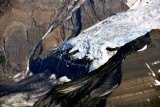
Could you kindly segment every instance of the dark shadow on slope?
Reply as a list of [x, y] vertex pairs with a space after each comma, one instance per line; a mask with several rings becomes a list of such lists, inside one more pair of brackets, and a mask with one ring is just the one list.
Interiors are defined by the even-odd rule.
[[149, 34], [148, 32], [145, 36], [137, 38], [137, 39], [121, 47], [118, 51], [116, 55], [109, 59], [109, 61], [99, 68], [90, 73], [85, 76], [71, 82], [64, 84], [55, 86], [50, 92], [43, 96], [35, 103], [34, 107], [52, 107], [56, 106], [65, 107], [105, 107], [106, 103], [106, 99], [109, 94], [120, 84], [121, 80], [121, 72], [120, 67], [122, 62], [126, 57], [126, 56], [131, 54], [142, 48], [146, 45], [150, 43], [150, 39]]

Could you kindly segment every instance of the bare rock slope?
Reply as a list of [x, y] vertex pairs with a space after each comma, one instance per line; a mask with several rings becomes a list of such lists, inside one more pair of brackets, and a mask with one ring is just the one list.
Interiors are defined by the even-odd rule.
[[44, 56], [50, 53], [50, 49], [51, 50], [61, 44], [70, 37], [76, 36], [84, 29], [96, 23], [97, 22], [102, 20], [109, 16], [110, 16], [118, 12], [124, 11], [128, 9], [128, 7], [123, 1], [115, 0], [105, 0], [101, 1], [93, 0], [76, 0], [78, 1], [70, 0], [61, 0], [63, 1], [57, 0], [34, 0], [30, 1], [26, 0], [2, 0], [0, 4], [1, 4], [0, 13], [1, 11], [0, 20], [0, 53], [1, 57], [0, 64], [0, 73], [2, 79], [7, 78], [13, 78], [13, 74], [14, 75], [20, 72], [25, 72], [27, 69], [27, 63], [31, 55], [33, 59], [40, 57], [43, 59]]

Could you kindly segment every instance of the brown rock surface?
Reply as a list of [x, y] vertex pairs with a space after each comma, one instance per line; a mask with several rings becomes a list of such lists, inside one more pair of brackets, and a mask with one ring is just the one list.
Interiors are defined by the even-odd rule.
[[[67, 0], [64, 2], [62, 2], [61, 6], [57, 12], [57, 13], [52, 23], [53, 27], [52, 32], [51, 30], [47, 36], [47, 40], [44, 38], [38, 45], [37, 48], [43, 48], [46, 42], [42, 42], [44, 41], [48, 41], [47, 42], [47, 43], [52, 44], [52, 41], [49, 40], [49, 38], [52, 39], [54, 38], [51, 36], [55, 36], [56, 39], [57, 37], [57, 36], [61, 37], [63, 41], [65, 41], [70, 37], [74, 37], [78, 35], [81, 31], [93, 25], [98, 22], [103, 20], [106, 18], [119, 12], [125, 11], [129, 8], [128, 7], [123, 1], [115, 0], [104, 0], [100, 1], [94, 0], [79, 0], [75, 1], [73, 0], [71, 1]], [[39, 53], [38, 51], [38, 54], [33, 54], [34, 58], [38, 57], [39, 55], [44, 56], [42, 55], [46, 54], [46, 48]], [[59, 45], [59, 43], [63, 43], [61, 42], [57, 42], [56, 44], [51, 47], [50, 46], [47, 48], [53, 49]], [[57, 29], [55, 28], [58, 28], [60, 33], [57, 35]], [[36, 51], [41, 49], [38, 49], [34, 51], [37, 53]]]
[[[0, 0], [0, 25], [1, 23], [0, 30], [0, 48], [1, 54], [5, 59], [5, 64], [1, 65], [0, 70], [1, 75], [0, 78], [4, 78], [13, 77], [17, 72], [21, 72], [26, 70], [27, 62], [34, 50], [33, 58], [42, 57], [48, 54], [54, 48], [61, 44], [70, 37], [76, 36], [84, 29], [118, 12], [124, 11], [128, 9], [127, 5], [123, 1], [115, 0], [105, 0], [101, 1], [93, 0], [66, 0], [61, 2], [60, 0]], [[48, 30], [51, 25], [53, 25], [53, 27], [49, 33], [46, 38], [41, 41], [42, 38]]]
[[[107, 102], [109, 107], [159, 107], [160, 103], [160, 88], [159, 86], [155, 86], [155, 79], [160, 80], [160, 73], [158, 73], [158, 71], [160, 68], [160, 63], [154, 64], [154, 62], [160, 61], [160, 39], [159, 34], [160, 36], [160, 30], [154, 30], [150, 33], [151, 37], [151, 42], [146, 50], [141, 52], [136, 52], [135, 54], [128, 56], [122, 65], [122, 83], [109, 97]], [[155, 73], [156, 77], [149, 75], [149, 73], [152, 74], [150, 70], [146, 65], [146, 63], [148, 64], [153, 71]]]
[[2, 7], [0, 9], [1, 14], [0, 17], [0, 24], [1, 24], [0, 28], [0, 32], [1, 46], [0, 45], [1, 51], [1, 56], [5, 56], [5, 64], [1, 65], [1, 67], [2, 67], [0, 71], [2, 75], [1, 74], [0, 78], [7, 78], [10, 76], [12, 79], [12, 76], [16, 74], [17, 72], [21, 72], [26, 70], [27, 62], [30, 56], [30, 54], [33, 49], [38, 42], [39, 42], [49, 26], [51, 19], [55, 14], [56, 9], [59, 7], [59, 0], [53, 0], [55, 1], [48, 0], [42, 1], [44, 0], [34, 0], [30, 1], [22, 0], [16, 0], [12, 1], [6, 0], [2, 0], [0, 4]]

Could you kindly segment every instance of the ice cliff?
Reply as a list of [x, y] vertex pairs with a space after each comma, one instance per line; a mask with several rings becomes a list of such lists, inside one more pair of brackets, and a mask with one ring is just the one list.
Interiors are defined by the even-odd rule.
[[160, 0], [147, 0], [147, 2], [141, 2], [140, 6], [135, 6], [135, 8], [129, 10], [129, 11], [116, 14], [113, 16], [102, 21], [87, 29], [80, 33], [77, 37], [73, 38], [68, 41], [63, 45], [62, 50], [69, 49], [71, 49], [70, 52], [78, 51], [72, 57], [80, 59], [86, 56], [92, 60], [94, 61], [90, 67], [90, 71], [91, 71], [99, 67], [109, 60], [109, 58], [113, 56], [116, 52], [117, 51], [114, 51], [110, 52], [105, 49], [108, 48], [113, 48], [120, 47], [129, 42], [137, 38], [138, 37], [145, 35], [145, 34], [153, 29], [157, 29], [160, 28], [160, 22], [159, 24], [160, 18]]

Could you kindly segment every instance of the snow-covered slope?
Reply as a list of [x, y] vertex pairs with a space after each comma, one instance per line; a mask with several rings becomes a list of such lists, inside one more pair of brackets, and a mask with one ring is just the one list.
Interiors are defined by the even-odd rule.
[[76, 50], [78, 50], [78, 52], [73, 56], [76, 58], [80, 59], [86, 56], [90, 57], [89, 58], [94, 60], [90, 68], [91, 71], [97, 68], [107, 62], [109, 58], [115, 54], [117, 52], [112, 52], [106, 51], [107, 46], [108, 47], [114, 48], [116, 47], [120, 47], [129, 42], [141, 36], [146, 34], [148, 32], [153, 29], [159, 29], [160, 27], [160, 0], [150, 0], [146, 3], [145, 1], [145, 5], [141, 5], [139, 8], [136, 8], [124, 13], [119, 13], [101, 22], [100, 22], [93, 26], [87, 29], [81, 33], [76, 37], [72, 39], [71, 39], [65, 43], [62, 49], [66, 49], [71, 48], [70, 52], [72, 52]]
[[138, 9], [138, 8], [143, 6], [149, 3], [151, 0], [127, 0], [127, 3], [126, 4], [130, 7], [130, 11], [132, 9]]

